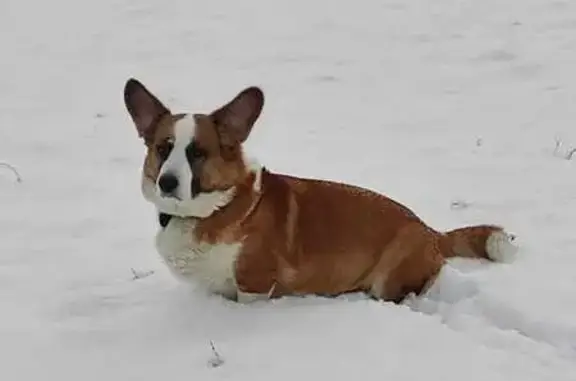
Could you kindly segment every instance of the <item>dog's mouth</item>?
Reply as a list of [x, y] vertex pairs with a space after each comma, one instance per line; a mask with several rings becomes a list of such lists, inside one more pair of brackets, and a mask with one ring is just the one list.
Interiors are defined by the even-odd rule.
[[174, 192], [160, 192], [154, 180], [143, 175], [142, 180], [142, 191], [145, 199], [154, 204], [160, 212], [167, 214], [186, 218], [187, 217], [204, 218], [208, 217], [231, 202], [236, 193], [235, 186], [225, 191], [200, 192], [197, 196], [189, 199], [187, 195], [183, 196]]
[[172, 193], [168, 193], [162, 192], [160, 195], [161, 198], [167, 200], [172, 200], [183, 201], [183, 199], [177, 195]]

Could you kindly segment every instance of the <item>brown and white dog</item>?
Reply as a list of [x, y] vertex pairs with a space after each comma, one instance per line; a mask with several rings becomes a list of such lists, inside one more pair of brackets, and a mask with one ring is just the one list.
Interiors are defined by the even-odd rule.
[[137, 80], [131, 79], [125, 85], [124, 96], [126, 107], [147, 148], [142, 177], [142, 191], [145, 199], [157, 206], [161, 226], [156, 239], [157, 250], [176, 276], [204, 286], [209, 291], [240, 302], [246, 302], [261, 298], [311, 294], [331, 296], [349, 292], [365, 292], [375, 298], [398, 302], [411, 293], [420, 294], [433, 282], [447, 258], [458, 256], [503, 262], [513, 258], [518, 248], [511, 243], [513, 237], [497, 226], [489, 225], [472, 226], [441, 233], [428, 226], [408, 208], [382, 195], [366, 189], [341, 183], [301, 178], [273, 173], [247, 159], [243, 151], [243, 146], [262, 110], [265, 96], [257, 86], [245, 89], [227, 104], [208, 114], [173, 114]]

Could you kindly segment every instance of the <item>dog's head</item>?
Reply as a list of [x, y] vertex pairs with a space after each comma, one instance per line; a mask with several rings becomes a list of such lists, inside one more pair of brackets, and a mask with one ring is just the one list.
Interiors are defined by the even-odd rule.
[[142, 191], [146, 199], [154, 204], [160, 212], [183, 217], [192, 217], [205, 218], [230, 202], [235, 194], [236, 186], [246, 181], [252, 167], [243, 154], [242, 145], [247, 138], [262, 110], [264, 99], [262, 91], [256, 87], [246, 88], [228, 103], [208, 114], [194, 113], [173, 113], [137, 80], [131, 78], [125, 85], [124, 98], [127, 109], [136, 127], [138, 134], [143, 140], [147, 148], [142, 175]]

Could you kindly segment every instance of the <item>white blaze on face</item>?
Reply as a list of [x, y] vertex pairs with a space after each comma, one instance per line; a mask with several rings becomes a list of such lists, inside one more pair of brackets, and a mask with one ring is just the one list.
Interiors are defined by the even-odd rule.
[[[173, 148], [168, 157], [161, 167], [158, 179], [165, 174], [170, 174], [175, 176], [178, 180], [178, 186], [174, 191], [174, 195], [182, 201], [192, 199], [192, 185], [193, 175], [191, 167], [186, 154], [186, 149], [192, 141], [195, 135], [196, 125], [194, 117], [190, 115], [187, 115], [176, 122], [174, 126], [174, 135]], [[157, 192], [161, 193], [157, 183]]]

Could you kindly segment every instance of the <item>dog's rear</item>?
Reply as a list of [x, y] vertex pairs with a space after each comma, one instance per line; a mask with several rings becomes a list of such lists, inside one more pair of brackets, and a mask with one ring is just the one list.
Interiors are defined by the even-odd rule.
[[[459, 228], [443, 233], [434, 230], [423, 223], [418, 223], [407, 226], [403, 232], [396, 237], [396, 243], [392, 242], [393, 251], [389, 249], [388, 255], [382, 257], [383, 265], [375, 271], [374, 276], [378, 279], [383, 279], [387, 282], [373, 283], [371, 287], [379, 287], [371, 290], [373, 295], [379, 298], [396, 302], [400, 302], [410, 293], [420, 294], [424, 292], [432, 285], [447, 259], [456, 257], [487, 260], [495, 262], [511, 262], [517, 253], [517, 248], [512, 242], [515, 237], [505, 232], [503, 228], [493, 225], [478, 225]], [[394, 256], [389, 256], [394, 251], [401, 254]]]

